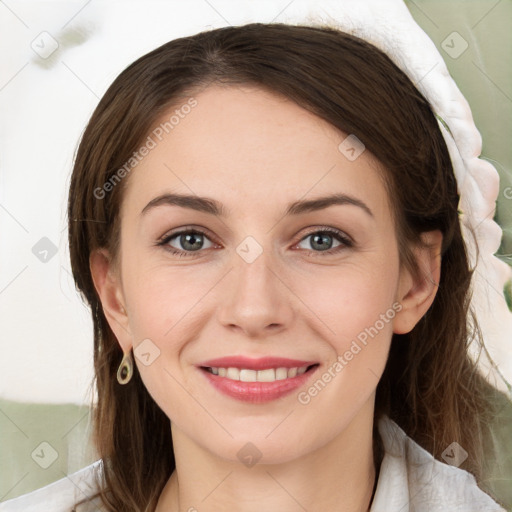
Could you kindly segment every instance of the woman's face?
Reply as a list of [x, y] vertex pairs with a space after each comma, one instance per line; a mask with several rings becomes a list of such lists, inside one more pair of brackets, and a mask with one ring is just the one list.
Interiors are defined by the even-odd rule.
[[[121, 253], [116, 295], [127, 311], [125, 327], [112, 326], [125, 352], [133, 345], [137, 367], [150, 394], [180, 432], [211, 453], [236, 461], [240, 449], [250, 440], [267, 463], [284, 462], [310, 452], [338, 438], [358, 416], [371, 417], [376, 386], [384, 369], [393, 331], [397, 331], [404, 288], [408, 282], [400, 271], [396, 236], [386, 191], [373, 156], [356, 140], [288, 100], [257, 88], [211, 86], [195, 96], [194, 108], [173, 107], [160, 121], [167, 122], [177, 108], [180, 113], [166, 133], [158, 123], [150, 135], [155, 145], [129, 175], [121, 212]], [[191, 196], [176, 205], [165, 194]], [[247, 360], [216, 362], [212, 359], [241, 357]], [[314, 201], [336, 195], [339, 203]], [[287, 358], [289, 362], [260, 358]], [[238, 368], [246, 371], [217, 369], [224, 367]]]

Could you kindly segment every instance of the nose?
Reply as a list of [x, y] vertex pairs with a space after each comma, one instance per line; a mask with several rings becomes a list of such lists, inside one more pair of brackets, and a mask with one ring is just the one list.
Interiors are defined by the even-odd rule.
[[249, 338], [262, 338], [272, 334], [276, 334], [289, 327], [293, 319], [293, 302], [294, 295], [280, 266], [276, 265], [269, 251], [263, 251], [252, 263], [243, 259], [238, 253], [234, 253], [232, 269], [223, 281], [222, 290], [218, 312], [218, 320], [225, 327], [233, 331], [237, 331]]

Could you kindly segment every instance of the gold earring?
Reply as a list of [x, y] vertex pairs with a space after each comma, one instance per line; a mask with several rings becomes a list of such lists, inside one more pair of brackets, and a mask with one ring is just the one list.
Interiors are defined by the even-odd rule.
[[133, 360], [131, 356], [131, 352], [129, 352], [124, 354], [120, 365], [117, 372], [117, 379], [120, 385], [124, 385], [128, 383], [131, 379], [133, 374]]

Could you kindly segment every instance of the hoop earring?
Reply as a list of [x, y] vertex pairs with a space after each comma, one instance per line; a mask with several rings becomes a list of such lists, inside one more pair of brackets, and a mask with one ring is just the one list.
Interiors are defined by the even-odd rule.
[[131, 379], [133, 374], [133, 362], [130, 351], [124, 354], [120, 365], [117, 372], [117, 379], [120, 385], [124, 385], [128, 383]]

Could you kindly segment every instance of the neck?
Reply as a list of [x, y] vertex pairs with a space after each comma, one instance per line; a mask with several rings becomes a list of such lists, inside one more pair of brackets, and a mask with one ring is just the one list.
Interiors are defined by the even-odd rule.
[[373, 407], [364, 407], [345, 429], [330, 441], [314, 451], [285, 463], [277, 464], [257, 464], [249, 468], [240, 463], [221, 459], [198, 445], [173, 424], [172, 429], [176, 466], [160, 497], [156, 512], [220, 512], [236, 510], [240, 512], [254, 512], [264, 510], [278, 510], [285, 512], [328, 510], [343, 512], [368, 512], [371, 502], [376, 476], [373, 453]]

